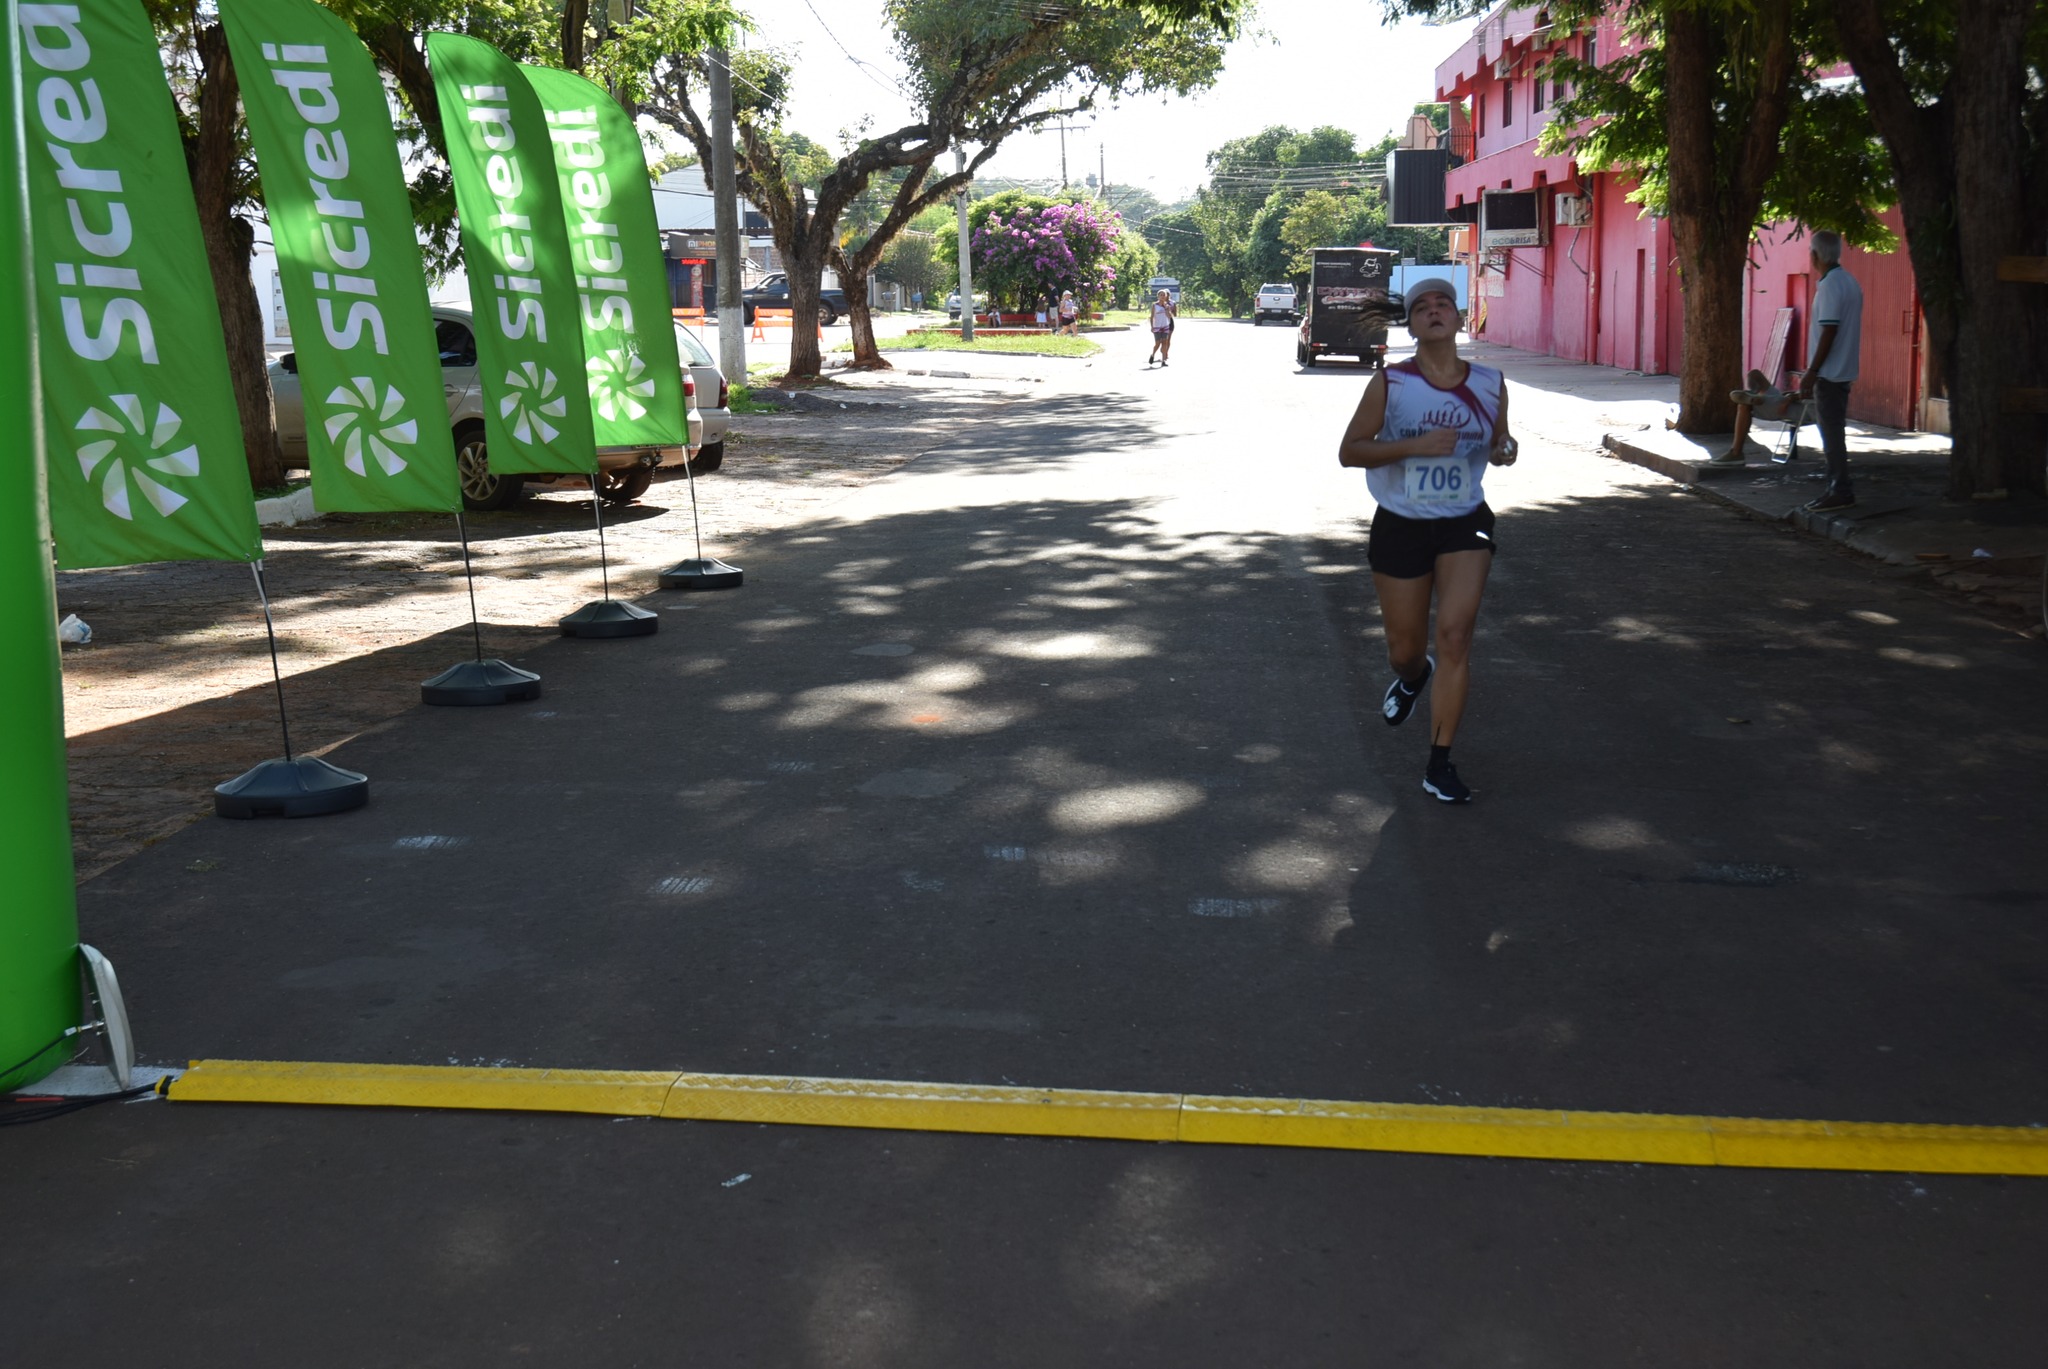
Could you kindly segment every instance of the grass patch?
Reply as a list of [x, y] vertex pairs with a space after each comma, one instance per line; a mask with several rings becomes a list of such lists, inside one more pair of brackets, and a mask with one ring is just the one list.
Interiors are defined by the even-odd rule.
[[779, 413], [784, 411], [773, 405], [765, 403], [755, 397], [755, 387], [750, 384], [728, 384], [728, 404], [731, 413], [738, 415], [750, 414]]
[[[1092, 357], [1100, 353], [1102, 347], [1086, 338], [1051, 335], [977, 337], [971, 342], [964, 342], [956, 333], [928, 331], [878, 339], [877, 346], [881, 351], [917, 350], [955, 351], [1002, 354], [1043, 355], [1076, 358]], [[835, 347], [836, 352], [852, 351], [851, 342]]]
[[261, 487], [253, 490], [253, 497], [260, 500], [285, 497], [310, 484], [310, 478], [288, 478], [283, 485]]

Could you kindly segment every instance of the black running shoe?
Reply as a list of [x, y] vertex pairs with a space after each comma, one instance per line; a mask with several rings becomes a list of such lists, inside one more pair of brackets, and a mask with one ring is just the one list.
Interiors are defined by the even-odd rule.
[[1470, 803], [1473, 791], [1460, 780], [1454, 765], [1447, 763], [1427, 770], [1423, 784], [1425, 791], [1443, 802], [1457, 804]]
[[1413, 710], [1422, 690], [1433, 674], [1434, 666], [1433, 657], [1426, 656], [1424, 675], [1411, 686], [1397, 678], [1389, 685], [1383, 698], [1382, 710], [1386, 723], [1390, 726], [1398, 726], [1406, 720]]
[[1836, 488], [1828, 491], [1804, 506], [1808, 512], [1828, 512], [1847, 509], [1855, 506], [1857, 501], [1849, 490]]

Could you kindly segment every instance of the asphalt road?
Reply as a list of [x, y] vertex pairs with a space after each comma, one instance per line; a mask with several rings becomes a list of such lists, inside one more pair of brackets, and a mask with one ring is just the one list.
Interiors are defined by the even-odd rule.
[[[1385, 676], [1361, 535], [1362, 478], [1334, 467], [1334, 441], [1365, 377], [1343, 365], [1296, 372], [1289, 330], [1192, 322], [1169, 370], [1146, 369], [1137, 336], [809, 523], [745, 546], [746, 589], [724, 596], [649, 595], [665, 624], [652, 640], [549, 643], [524, 659], [547, 683], [535, 705], [413, 713], [334, 754], [374, 779], [369, 809], [313, 822], [196, 825], [85, 886], [84, 933], [120, 965], [146, 1055], [731, 1071], [1904, 1122], [2045, 1124], [2044, 757], [2042, 649], [1830, 547], [1739, 519], [1591, 451], [1604, 397], [1515, 389], [1523, 462], [1489, 483], [1502, 521], [1459, 762], [1479, 802], [1452, 810], [1421, 793], [1424, 720], [1390, 732], [1375, 711]], [[477, 1114], [147, 1103], [5, 1132], [9, 1346], [24, 1364], [571, 1365], [2032, 1365], [2040, 1362], [2042, 1181], [1662, 1168]]]

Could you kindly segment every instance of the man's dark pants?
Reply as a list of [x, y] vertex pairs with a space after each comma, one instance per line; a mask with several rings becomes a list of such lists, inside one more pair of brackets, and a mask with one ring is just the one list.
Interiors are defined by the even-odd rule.
[[1851, 489], [1846, 448], [1846, 424], [1848, 403], [1851, 387], [1850, 383], [1819, 379], [1814, 383], [1817, 406], [1817, 421], [1827, 468], [1829, 492], [1847, 492]]

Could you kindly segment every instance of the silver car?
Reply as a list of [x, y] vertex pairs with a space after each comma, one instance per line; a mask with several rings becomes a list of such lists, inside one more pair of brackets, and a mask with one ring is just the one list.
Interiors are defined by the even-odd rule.
[[691, 471], [698, 474], [719, 470], [725, 453], [725, 440], [730, 427], [729, 387], [710, 351], [693, 331], [678, 321], [675, 326], [679, 352], [684, 364], [695, 380], [695, 414], [702, 417], [702, 435], [693, 421], [692, 436], [696, 450], [689, 463]]
[[[506, 509], [519, 498], [527, 482], [581, 486], [588, 479], [580, 473], [500, 475], [490, 470], [472, 316], [468, 310], [437, 306], [432, 308], [456, 453], [463, 506], [470, 510]], [[685, 402], [689, 405], [688, 448], [645, 446], [599, 447], [597, 491], [608, 503], [627, 504], [648, 490], [656, 467], [682, 464], [700, 444], [703, 424], [695, 403], [695, 376], [684, 366]], [[269, 367], [280, 444], [288, 464], [304, 465], [308, 452], [304, 408], [294, 353], [285, 353]]]

